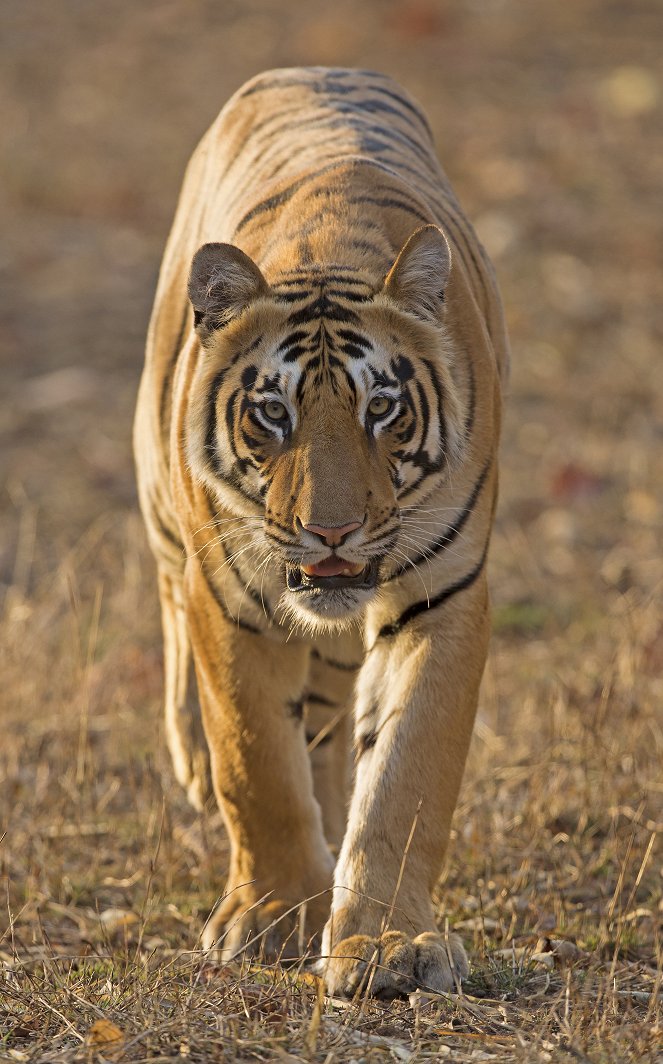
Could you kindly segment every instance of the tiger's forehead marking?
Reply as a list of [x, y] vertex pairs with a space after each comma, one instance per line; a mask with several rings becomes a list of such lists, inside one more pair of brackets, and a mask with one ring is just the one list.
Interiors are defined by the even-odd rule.
[[321, 388], [330, 387], [334, 395], [354, 405], [357, 401], [359, 389], [366, 390], [374, 383], [376, 368], [366, 366], [368, 356], [378, 354], [373, 340], [362, 327], [360, 305], [370, 303], [375, 292], [375, 284], [351, 267], [335, 264], [289, 271], [271, 279], [271, 294], [277, 303], [292, 305], [292, 309], [285, 320], [286, 334], [278, 343], [268, 362], [268, 376], [261, 381], [260, 390], [267, 390], [268, 382], [275, 388], [284, 387], [300, 402]]

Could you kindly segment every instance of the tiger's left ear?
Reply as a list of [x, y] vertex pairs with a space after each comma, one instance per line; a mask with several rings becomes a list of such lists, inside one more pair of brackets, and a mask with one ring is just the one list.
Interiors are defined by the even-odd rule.
[[215, 330], [221, 328], [242, 311], [253, 301], [269, 291], [268, 285], [257, 265], [242, 251], [234, 245], [223, 243], [207, 243], [198, 250], [193, 258], [188, 283], [188, 295], [194, 310], [194, 320], [196, 329], [204, 344]]
[[445, 291], [451, 268], [451, 254], [448, 242], [442, 231], [437, 226], [430, 224], [417, 229], [405, 243], [385, 280], [383, 292], [405, 310], [428, 322], [438, 323], [442, 315]]

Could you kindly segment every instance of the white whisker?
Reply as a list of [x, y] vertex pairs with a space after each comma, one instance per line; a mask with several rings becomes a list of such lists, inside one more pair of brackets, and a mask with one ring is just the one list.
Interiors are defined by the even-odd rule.
[[[428, 605], [430, 605], [430, 594], [422, 575], [419, 571], [418, 565], [413, 561], [402, 551], [398, 547], [393, 550], [406, 560], [414, 569], [422, 583]], [[432, 572], [431, 575], [431, 593], [432, 591]]]
[[[245, 596], [250, 586], [260, 570], [263, 568], [270, 559], [272, 555], [270, 553], [255, 569], [252, 576], [250, 578], [246, 583], [239, 603], [236, 620], [239, 626], [241, 610]], [[262, 604], [265, 615], [269, 621], [263, 600]]]
[[[402, 536], [400, 542], [404, 545], [410, 544], [413, 549], [420, 555], [421, 559], [430, 558], [442, 557], [442, 554], [432, 549], [430, 543], [421, 538], [407, 534]], [[451, 546], [445, 546], [443, 554], [464, 560], [466, 556], [462, 553], [453, 549]]]

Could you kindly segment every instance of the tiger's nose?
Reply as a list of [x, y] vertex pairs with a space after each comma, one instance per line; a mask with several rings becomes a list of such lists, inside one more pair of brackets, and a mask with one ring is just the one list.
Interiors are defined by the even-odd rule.
[[363, 521], [357, 521], [338, 526], [330, 527], [326, 527], [314, 524], [308, 524], [301, 526], [306, 530], [320, 537], [329, 547], [336, 547], [341, 545], [349, 534], [363, 526]]

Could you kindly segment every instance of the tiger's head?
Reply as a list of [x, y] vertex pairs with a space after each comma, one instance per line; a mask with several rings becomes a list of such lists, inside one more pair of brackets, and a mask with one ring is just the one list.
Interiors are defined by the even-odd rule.
[[436, 226], [419, 228], [406, 242], [383, 283], [375, 285], [364, 271], [342, 266], [307, 267], [276, 275], [269, 284], [254, 261], [232, 244], [205, 244], [193, 258], [188, 290], [203, 351], [191, 393], [187, 431], [188, 458], [193, 475], [203, 480], [225, 508], [241, 517], [260, 518], [255, 536], [283, 577], [285, 606], [301, 621], [323, 627], [344, 624], [366, 605], [385, 576], [407, 558], [400, 544], [401, 507], [419, 502], [439, 483], [458, 456], [462, 440], [460, 404], [450, 371], [452, 353], [445, 324], [444, 293], [451, 267], [449, 244]]

